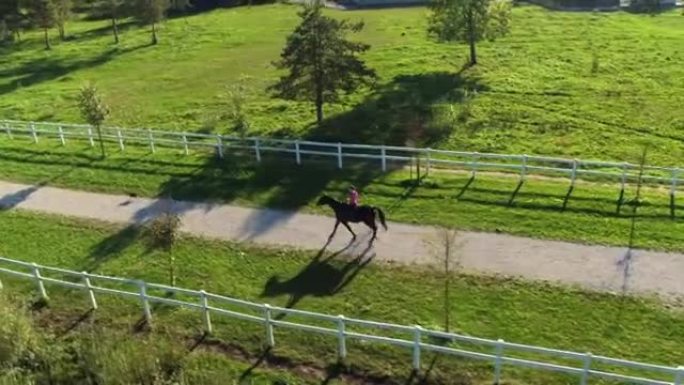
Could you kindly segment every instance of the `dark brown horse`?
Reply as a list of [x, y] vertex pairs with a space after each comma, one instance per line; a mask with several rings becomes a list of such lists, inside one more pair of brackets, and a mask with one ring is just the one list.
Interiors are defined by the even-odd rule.
[[349, 222], [356, 223], [362, 222], [373, 230], [373, 236], [371, 242], [377, 238], [376, 212], [384, 229], [387, 230], [384, 213], [380, 208], [366, 205], [355, 207], [346, 203], [340, 202], [324, 194], [317, 202], [318, 205], [327, 205], [332, 208], [335, 213], [336, 219], [335, 227], [329, 237], [329, 240], [334, 236], [339, 225], [341, 223], [345, 226], [355, 239], [356, 235], [348, 224]]

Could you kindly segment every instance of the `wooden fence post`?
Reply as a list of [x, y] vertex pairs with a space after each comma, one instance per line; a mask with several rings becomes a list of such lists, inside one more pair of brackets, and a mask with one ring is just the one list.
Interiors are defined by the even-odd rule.
[[32, 263], [32, 269], [33, 275], [37, 283], [40, 295], [43, 300], [48, 300], [48, 295], [47, 295], [42, 276], [41, 276], [38, 265], [36, 263]]
[[148, 129], [148, 134], [150, 149], [153, 154], [156, 152], [154, 141], [153, 133], [151, 129]]
[[150, 307], [146, 291], [146, 283], [140, 279], [138, 282], [140, 299], [143, 307], [143, 311], [146, 322], [151, 327], [152, 316]]
[[432, 149], [431, 148], [427, 148], [425, 151], [426, 155], [426, 176], [428, 176], [430, 172], [431, 166], [431, 153]]
[[494, 383], [495, 385], [499, 385], [500, 383], [501, 374], [502, 360], [503, 348], [504, 340], [498, 338], [496, 347], [495, 370], [495, 378]]
[[222, 139], [220, 135], [216, 135], [217, 147], [218, 154], [219, 158], [223, 159], [224, 156]]
[[339, 361], [343, 361], [347, 355], [346, 343], [345, 322], [344, 324], [345, 318], [343, 315], [338, 315], [337, 321], [338, 337], [338, 357]]
[[83, 271], [81, 274], [81, 276], [88, 291], [91, 305], [91, 309], [95, 310], [98, 308], [94, 292], [87, 272]]
[[588, 380], [589, 374], [592, 358], [592, 354], [587, 352], [584, 358], [583, 372], [581, 378], [580, 384], [582, 385], [586, 385]]
[[203, 319], [204, 323], [205, 331], [208, 335], [212, 333], [212, 325], [211, 321], [210, 312], [208, 308], [208, 299], [205, 290], [200, 290], [200, 295], [201, 303], [203, 314]]
[[422, 331], [422, 327], [418, 326], [415, 326], [414, 329], [413, 360], [412, 364], [414, 372], [419, 372], [421, 367], [421, 349], [422, 337], [421, 335]]
[[186, 132], [182, 133], [182, 141], [184, 150], [184, 154], [187, 155], [189, 154], [188, 142], [187, 138], [187, 134], [185, 133]]
[[31, 134], [33, 139], [34, 144], [35, 143], [38, 143], [38, 138], [34, 123], [30, 123]]
[[264, 314], [266, 330], [266, 340], [267, 347], [271, 348], [275, 346], [274, 333], [272, 322], [272, 313], [270, 304], [264, 304]]
[[118, 129], [117, 130], [117, 136], [119, 144], [120, 150], [123, 152], [125, 149], [123, 137], [122, 133], [120, 128]]
[[677, 369], [676, 375], [675, 378], [674, 385], [683, 385], [684, 381], [684, 366], [679, 366]]
[[58, 132], [60, 140], [61, 145], [64, 146], [66, 144], [64, 135], [63, 128], [60, 124], [58, 127]]
[[259, 138], [255, 138], [254, 141], [254, 147], [255, 155], [257, 162], [261, 162], [260, 142], [259, 139]]
[[475, 152], [471, 154], [473, 158], [471, 162], [471, 178], [474, 178], [476, 174], [478, 167], [479, 153], [477, 152]]
[[341, 169], [343, 168], [343, 159], [342, 148], [342, 144], [338, 142], [337, 146], [338, 154], [338, 168]]
[[386, 151], [386, 147], [387, 146], [383, 145], [381, 147], [381, 161], [382, 171], [385, 172], [387, 171], [387, 166]]
[[95, 146], [93, 134], [92, 128], [90, 125], [87, 130], [89, 142], [92, 149]]

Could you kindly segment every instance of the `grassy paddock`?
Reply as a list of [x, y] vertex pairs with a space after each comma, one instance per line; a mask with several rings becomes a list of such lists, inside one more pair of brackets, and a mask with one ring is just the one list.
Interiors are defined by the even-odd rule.
[[122, 43], [114, 47], [107, 21], [77, 21], [67, 24], [67, 33], [74, 39], [55, 43], [53, 51], [45, 52], [40, 31], [26, 33], [19, 45], [0, 47], [0, 114], [5, 118], [75, 122], [80, 120], [75, 100], [79, 87], [87, 80], [95, 81], [112, 108], [111, 124], [209, 132], [231, 132], [229, 90], [240, 82], [244, 85], [244, 111], [254, 134], [340, 139], [345, 141], [402, 144], [415, 131], [417, 118], [425, 123], [421, 140], [435, 147], [479, 151], [561, 155], [572, 157], [630, 160], [645, 142], [652, 146], [656, 164], [675, 165], [682, 156], [682, 113], [684, 82], [683, 56], [684, 20], [676, 10], [653, 16], [624, 13], [560, 12], [524, 5], [514, 7], [511, 35], [492, 43], [480, 43], [480, 64], [475, 68], [459, 72], [468, 52], [464, 45], [439, 45], [426, 37], [426, 8], [417, 8], [327, 12], [333, 16], [365, 21], [366, 29], [354, 37], [374, 47], [364, 56], [380, 77], [377, 88], [346, 96], [339, 104], [326, 107], [327, 121], [321, 128], [313, 128], [314, 114], [310, 104], [275, 100], [264, 90], [280, 75], [270, 63], [277, 59], [287, 34], [297, 24], [296, 6], [270, 5], [224, 9], [166, 21], [161, 28], [159, 46], [149, 46], [149, 30], [128, 22], [122, 24]]
[[[324, 193], [342, 198], [350, 182], [361, 188], [364, 202], [379, 206], [387, 211], [391, 220], [415, 223], [458, 227], [462, 229], [485, 231], [498, 231], [539, 238], [614, 245], [628, 245], [635, 187], [630, 184], [623, 199], [626, 204], [618, 205], [620, 185], [580, 181], [569, 196], [569, 180], [530, 177], [521, 187], [517, 176], [481, 173], [472, 181], [469, 174], [458, 172], [434, 172], [416, 186], [414, 176], [400, 164], [389, 164], [395, 171], [383, 174], [378, 165], [365, 162], [345, 162], [345, 169], [337, 170], [332, 162], [315, 163], [304, 157], [302, 166], [296, 166], [294, 160], [278, 155], [273, 157], [265, 155], [262, 163], [231, 156], [221, 160], [200, 151], [183, 157], [182, 150], [159, 149], [154, 155], [145, 147], [128, 146], [125, 153], [120, 153], [114, 144], [108, 147], [109, 155], [104, 161], [86, 144], [71, 143], [65, 148], [54, 142], [42, 141], [36, 145], [28, 143], [28, 139], [0, 140], [0, 178], [29, 183], [41, 183], [72, 188], [114, 193], [133, 193], [145, 196], [170, 196], [180, 199], [235, 203], [241, 205], [273, 207], [322, 213], [328, 213], [315, 206], [315, 200]], [[673, 217], [667, 188], [645, 187], [643, 191], [642, 204], [638, 210], [634, 247], [682, 251], [684, 246], [684, 223], [680, 201], [675, 201]]]
[[[274, 250], [184, 237], [173, 251], [177, 262], [178, 285], [280, 306], [289, 304], [295, 308], [401, 324], [418, 324], [428, 328], [442, 329], [444, 316], [443, 279], [439, 272], [431, 269], [377, 265], [373, 262], [364, 266], [336, 258], [322, 263], [313, 263], [313, 252], [286, 249]], [[668, 308], [654, 299], [617, 296], [515, 280], [456, 274], [452, 279], [450, 303], [451, 330], [483, 337], [626, 358], [675, 365], [684, 361], [684, 356], [676, 344], [684, 335], [684, 320], [681, 310]], [[7, 235], [0, 246], [0, 254], [48, 265], [148, 280], [152, 282], [167, 282], [166, 257], [158, 251], [148, 251], [136, 228], [119, 228], [92, 222], [10, 211], [1, 213], [0, 230]], [[348, 363], [356, 373], [397, 378], [408, 377], [411, 359], [410, 351], [350, 341]], [[323, 369], [335, 361], [336, 343], [332, 338], [278, 329], [274, 355]], [[263, 326], [214, 315], [215, 338], [230, 346], [239, 346], [257, 357], [264, 342]], [[99, 295], [100, 308], [95, 314], [96, 322], [126, 330], [140, 320], [141, 310], [138, 301]], [[153, 309], [155, 325], [166, 332], [190, 337], [201, 332], [202, 322], [199, 313], [159, 305]], [[478, 384], [491, 381], [491, 365], [461, 359], [438, 358], [431, 373], [437, 383], [449, 376], [464, 377]], [[48, 286], [51, 312], [62, 313], [75, 320], [89, 306], [86, 295]], [[560, 377], [547, 373], [506, 367], [505, 378], [530, 384], [575, 383], [578, 379]], [[2, 277], [8, 291], [35, 292], [35, 284]], [[432, 355], [422, 357], [427, 366], [432, 362]]]

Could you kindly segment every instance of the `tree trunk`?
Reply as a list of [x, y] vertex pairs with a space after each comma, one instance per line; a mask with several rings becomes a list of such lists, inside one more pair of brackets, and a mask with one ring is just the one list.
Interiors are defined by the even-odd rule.
[[323, 120], [323, 100], [322, 91], [319, 86], [318, 88], [317, 86], [316, 95], [316, 107], [317, 125], [319, 126], [322, 124]]
[[44, 28], [44, 32], [45, 48], [46, 50], [50, 50], [51, 49], [50, 40], [49, 42], [48, 28]]
[[472, 9], [469, 9], [468, 14], [467, 22], [468, 34], [468, 40], [470, 48], [470, 61], [468, 65], [473, 66], [477, 64], [476, 43], [475, 29], [473, 13]]
[[114, 35], [114, 38], [115, 44], [118, 44], [119, 42], [118, 28], [116, 20], [116, 17], [112, 17], [112, 27]]
[[65, 29], [63, 24], [59, 24], [61, 25], [58, 25], [59, 36], [61, 41], [64, 41], [65, 39]]
[[152, 44], [157, 46], [158, 42], [156, 27], [156, 23], [152, 23]]
[[103, 159], [107, 156], [106, 155], [102, 134], [101, 127], [98, 125], [96, 128], [98, 135], [98, 140], [100, 144], [101, 154], [101, 159]]

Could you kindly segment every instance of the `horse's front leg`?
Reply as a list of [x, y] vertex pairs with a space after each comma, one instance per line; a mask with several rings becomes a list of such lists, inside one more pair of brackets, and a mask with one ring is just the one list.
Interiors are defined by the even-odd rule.
[[341, 223], [343, 223], [343, 224], [348, 230], [352, 235], [354, 240], [355, 238], [356, 240], [356, 235], [346, 221]]
[[340, 223], [339, 219], [338, 221], [337, 219], [333, 230], [331, 233], [328, 238], [328, 241], [330, 241], [334, 236]]

